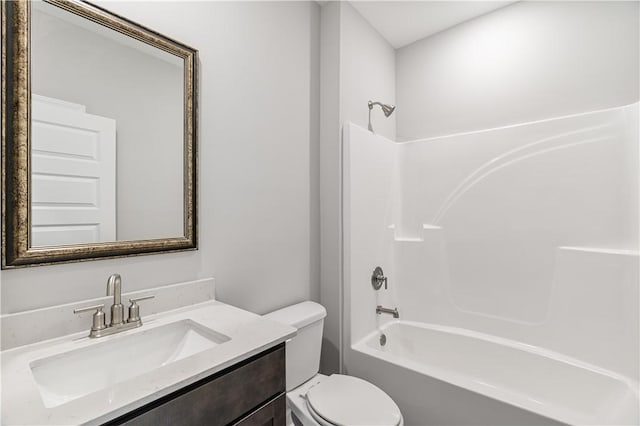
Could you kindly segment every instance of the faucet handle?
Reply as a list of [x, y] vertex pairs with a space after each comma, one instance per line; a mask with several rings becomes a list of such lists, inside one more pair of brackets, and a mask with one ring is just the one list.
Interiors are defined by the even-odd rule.
[[103, 312], [104, 304], [98, 304], [100, 305], [95, 305], [82, 308], [74, 309], [74, 314], [76, 314], [95, 310], [96, 311], [93, 316], [93, 320], [91, 330], [92, 332], [105, 329], [106, 328], [105, 313]]
[[133, 304], [139, 301], [155, 298], [155, 295], [147, 295], [149, 296], [144, 296], [136, 298], [133, 298], [129, 299], [129, 302]]
[[127, 322], [129, 323], [134, 322], [139, 322], [141, 321], [139, 313], [139, 305], [136, 303], [139, 301], [151, 299], [155, 297], [154, 295], [145, 296], [136, 298], [129, 299], [130, 305], [128, 309], [129, 315]]
[[82, 313], [85, 312], [95, 310], [101, 311], [104, 307], [104, 304], [100, 304], [98, 305], [89, 306], [87, 307], [74, 309], [74, 314]]
[[384, 276], [384, 273], [381, 267], [377, 266], [374, 270], [371, 276], [371, 282], [372, 286], [375, 290], [379, 290], [382, 286], [384, 283], [385, 291], [388, 287], [387, 282], [388, 280], [386, 276]]

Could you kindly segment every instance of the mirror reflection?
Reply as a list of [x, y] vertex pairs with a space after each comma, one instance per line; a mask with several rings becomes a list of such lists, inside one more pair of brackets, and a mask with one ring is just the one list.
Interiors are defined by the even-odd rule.
[[184, 59], [45, 2], [32, 2], [31, 29], [31, 87], [32, 103], [31, 126], [31, 213], [31, 247], [153, 239], [184, 236]]

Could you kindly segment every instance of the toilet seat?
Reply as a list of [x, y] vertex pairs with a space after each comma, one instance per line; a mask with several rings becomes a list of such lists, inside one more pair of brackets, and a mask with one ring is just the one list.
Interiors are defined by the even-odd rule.
[[402, 422], [402, 417], [399, 408], [391, 398], [377, 386], [356, 377], [334, 374], [312, 387], [306, 394], [306, 400], [308, 409], [313, 418], [320, 424], [324, 426], [351, 426], [355, 425], [382, 426], [399, 426]]

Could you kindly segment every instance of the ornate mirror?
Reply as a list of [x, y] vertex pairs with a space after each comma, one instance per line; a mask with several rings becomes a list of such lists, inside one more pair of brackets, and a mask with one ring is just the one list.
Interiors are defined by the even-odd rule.
[[197, 248], [196, 207], [197, 51], [89, 3], [72, 0], [2, 1], [2, 268], [8, 268], [193, 249]]

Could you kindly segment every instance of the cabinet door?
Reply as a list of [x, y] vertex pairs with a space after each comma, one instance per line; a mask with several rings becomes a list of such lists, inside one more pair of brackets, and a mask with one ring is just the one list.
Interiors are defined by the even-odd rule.
[[284, 393], [266, 404], [235, 424], [234, 426], [285, 426], [286, 406], [286, 398]]
[[[265, 402], [274, 401], [285, 392], [285, 351], [283, 344], [257, 356], [212, 377], [187, 387], [106, 424], [111, 425], [144, 426], [221, 426], [233, 424], [239, 419], [246, 418], [247, 413], [255, 414], [256, 407], [266, 407]], [[283, 420], [272, 424], [285, 425]], [[279, 419], [274, 410], [273, 419]], [[272, 411], [278, 406], [279, 402], [272, 407]], [[246, 423], [252, 425], [257, 423]]]

